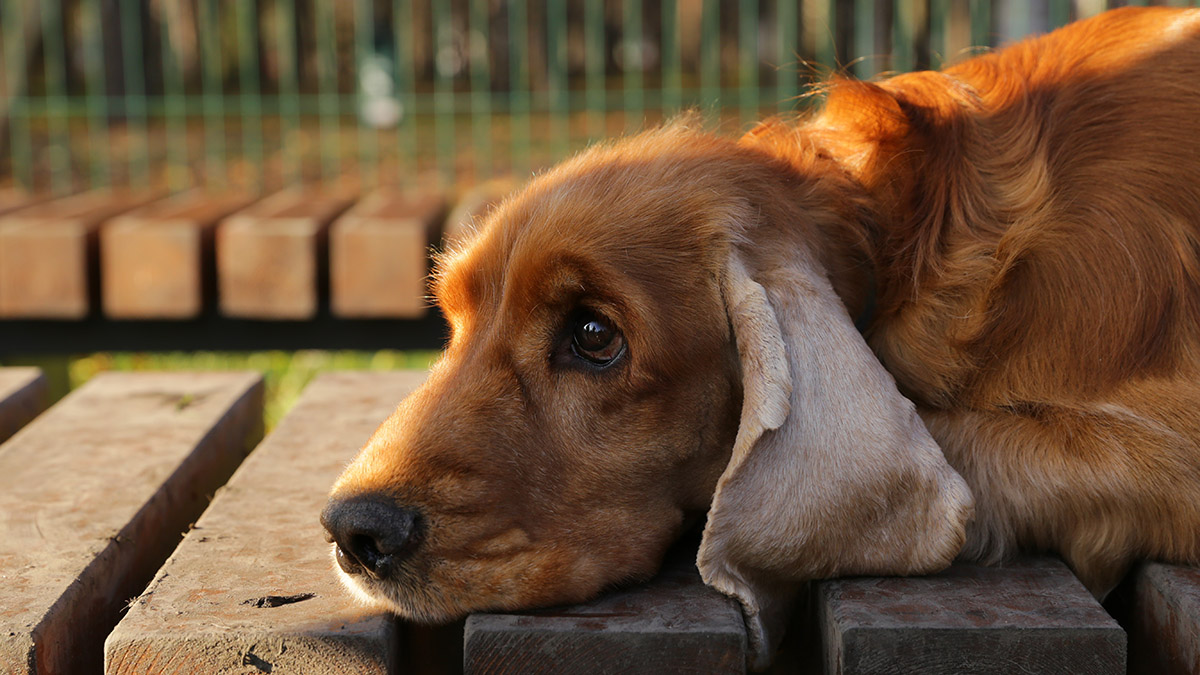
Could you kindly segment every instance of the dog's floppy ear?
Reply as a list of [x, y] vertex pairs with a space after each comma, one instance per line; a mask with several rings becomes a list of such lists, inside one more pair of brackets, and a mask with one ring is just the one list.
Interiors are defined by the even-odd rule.
[[759, 669], [768, 665], [795, 592], [803, 581], [839, 575], [914, 574], [936, 571], [950, 564], [965, 540], [965, 525], [973, 510], [973, 499], [963, 479], [950, 467], [914, 409], [863, 340], [817, 262], [802, 251], [769, 269], [754, 269], [734, 245], [727, 264], [723, 292], [740, 359], [744, 392], [740, 424], [730, 462], [719, 480], [698, 556], [698, 565], [705, 583], [741, 601], [750, 635], [751, 665]]

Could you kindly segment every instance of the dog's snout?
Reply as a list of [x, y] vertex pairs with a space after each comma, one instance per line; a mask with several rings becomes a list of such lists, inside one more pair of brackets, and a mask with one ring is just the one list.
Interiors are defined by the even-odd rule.
[[355, 498], [331, 500], [321, 514], [321, 521], [328, 533], [330, 541], [336, 545], [335, 557], [342, 570], [349, 574], [366, 574], [376, 579], [388, 579], [395, 571], [397, 566], [419, 546], [419, 516], [416, 510], [398, 505], [384, 496], [360, 496]]

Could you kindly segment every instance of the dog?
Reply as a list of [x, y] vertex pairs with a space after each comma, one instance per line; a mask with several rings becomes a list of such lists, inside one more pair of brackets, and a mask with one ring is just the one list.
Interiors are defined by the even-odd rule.
[[1091, 591], [1103, 596], [1138, 559], [1200, 563], [1200, 10], [1128, 9], [1113, 11], [935, 72], [914, 72], [875, 82], [835, 79], [826, 85], [824, 107], [796, 120], [766, 120], [735, 142], [704, 131], [688, 116], [627, 139], [593, 147], [538, 176], [492, 211], [476, 237], [438, 260], [432, 288], [452, 333], [428, 380], [383, 424], [337, 482], [323, 517], [345, 585], [363, 598], [418, 621], [445, 621], [476, 610], [506, 610], [586, 600], [610, 586], [654, 575], [667, 546], [693, 522], [706, 518], [697, 564], [705, 583], [741, 601], [756, 667], [767, 665], [792, 598], [805, 580], [845, 575], [903, 575], [935, 572], [957, 558], [994, 562], [1021, 550], [1058, 552]]

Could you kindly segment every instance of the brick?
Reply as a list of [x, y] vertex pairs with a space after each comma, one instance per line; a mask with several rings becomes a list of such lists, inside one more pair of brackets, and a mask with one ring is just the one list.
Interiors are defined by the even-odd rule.
[[100, 375], [72, 393], [7, 442], [0, 451], [0, 572], [0, 673], [69, 673], [100, 672], [104, 639], [128, 600], [141, 591], [216, 489], [227, 479], [261, 431], [261, 377], [251, 373], [127, 373]]
[[442, 240], [444, 247], [452, 247], [466, 240], [472, 235], [482, 219], [509, 194], [518, 188], [520, 184], [510, 178], [498, 178], [483, 182], [467, 190], [459, 199], [445, 221]]
[[9, 367], [0, 369], [0, 444], [27, 424], [46, 407], [48, 400], [48, 384], [46, 378], [39, 369], [31, 367]]
[[324, 275], [328, 227], [331, 221], [351, 205], [351, 199], [343, 191], [290, 189], [273, 195], [226, 219], [218, 226], [216, 244], [220, 308], [224, 315], [241, 318], [306, 320], [316, 316], [320, 305], [320, 293]]
[[208, 194], [202, 191], [193, 191], [146, 205], [111, 220], [102, 229], [100, 235], [102, 304], [105, 314], [114, 318], [143, 319], [187, 319], [199, 316], [212, 293], [209, 283], [214, 272], [213, 251], [213, 231], [218, 220], [251, 203], [249, 196], [237, 194]]
[[[216, 499], [109, 638], [106, 645], [106, 672], [111, 675], [153, 672], [208, 673], [274, 672], [279, 673], [383, 673], [396, 662], [398, 646], [397, 624], [390, 616], [362, 608], [341, 586], [334, 575], [331, 553], [318, 520], [330, 487], [356, 451], [410, 390], [423, 379], [424, 373], [328, 373], [310, 384], [293, 410], [250, 457]], [[270, 598], [284, 599], [285, 603], [273, 607]]]
[[330, 278], [331, 308], [334, 315], [350, 318], [418, 318], [425, 315], [428, 310], [426, 281], [430, 246], [438, 242], [440, 221], [445, 209], [445, 199], [437, 192], [399, 192], [392, 190], [382, 190], [371, 194], [333, 224], [330, 231]]
[[1161, 675], [1192, 674], [1200, 672], [1200, 569], [1159, 563], [1145, 563], [1135, 573], [1133, 606], [1128, 624], [1130, 643], [1130, 672]]
[[991, 673], [1004, 674], [1016, 672], [1113, 674], [1125, 673], [1126, 635], [1061, 561], [1048, 558], [1028, 558], [999, 568], [957, 563], [942, 573], [925, 577], [857, 578], [819, 582], [816, 587], [818, 620], [824, 644], [825, 673]]
[[573, 606], [516, 613], [494, 614], [474, 614], [467, 619], [464, 638], [464, 671], [473, 674], [593, 673], [604, 672], [641, 673], [682, 672], [741, 673], [745, 670], [746, 636], [742, 615], [735, 601], [704, 585], [694, 565], [695, 547], [678, 547], [656, 578], [647, 584], [608, 593], [593, 601]]
[[35, 205], [0, 216], [0, 317], [10, 318], [83, 319], [89, 312], [98, 277], [96, 230], [101, 223], [111, 217], [150, 201], [155, 195], [145, 193], [95, 191]]

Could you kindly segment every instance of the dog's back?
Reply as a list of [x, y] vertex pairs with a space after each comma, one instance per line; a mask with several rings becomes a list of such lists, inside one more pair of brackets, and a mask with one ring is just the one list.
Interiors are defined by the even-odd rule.
[[[1137, 556], [1200, 560], [1200, 270], [1200, 10], [1129, 9], [1105, 15], [936, 73], [914, 73], [873, 85], [835, 86], [827, 112], [813, 124], [837, 124], [844, 135], [848, 109], [893, 99], [903, 123], [880, 112], [871, 141], [879, 154], [862, 164], [861, 179], [881, 203], [880, 312], [867, 337], [906, 395], [914, 399], [952, 465], [966, 477], [976, 495], [977, 513], [964, 554], [996, 559], [1019, 546], [1061, 550], [1092, 589], [1102, 591], [1117, 581], [1122, 562]], [[858, 119], [858, 136], [869, 139], [869, 122]]]

